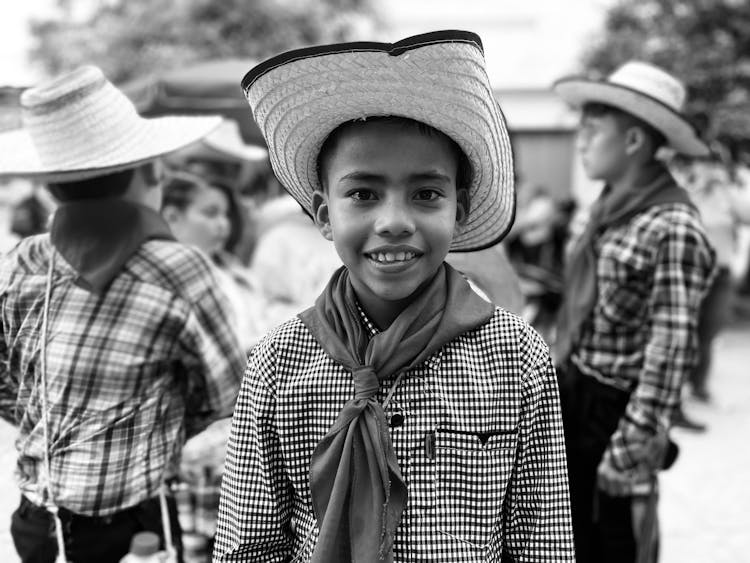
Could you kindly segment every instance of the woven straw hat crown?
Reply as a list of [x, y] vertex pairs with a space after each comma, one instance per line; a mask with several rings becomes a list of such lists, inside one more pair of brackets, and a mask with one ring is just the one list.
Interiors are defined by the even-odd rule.
[[465, 224], [460, 226], [451, 246], [452, 251], [478, 250], [498, 242], [510, 228], [514, 217], [513, 162], [509, 137], [504, 118], [496, 101], [486, 72], [481, 40], [472, 32], [444, 31], [410, 37], [393, 44], [361, 42], [321, 46], [284, 53], [256, 66], [245, 77], [242, 84], [255, 119], [266, 141], [273, 170], [285, 188], [310, 214], [312, 192], [321, 188], [317, 168], [317, 158], [322, 145], [329, 134], [341, 124], [376, 116], [398, 116], [425, 123], [451, 137], [464, 152], [471, 166], [470, 211]]
[[608, 82], [638, 91], [655, 99], [677, 112], [683, 112], [686, 98], [686, 90], [683, 84], [670, 74], [659, 68], [643, 62], [631, 61], [616, 69], [609, 77]]
[[48, 179], [66, 180], [87, 177], [133, 166], [182, 147], [203, 137], [221, 123], [219, 117], [172, 117], [145, 119], [139, 116], [131, 101], [119, 90], [107, 80], [99, 68], [92, 66], [83, 66], [42, 85], [25, 90], [21, 96], [21, 113], [23, 128], [0, 135], [0, 147], [4, 148], [0, 161], [0, 175], [43, 176]]

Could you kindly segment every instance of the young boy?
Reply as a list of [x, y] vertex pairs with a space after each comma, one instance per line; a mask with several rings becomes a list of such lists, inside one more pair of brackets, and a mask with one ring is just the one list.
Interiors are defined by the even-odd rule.
[[471, 250], [489, 246], [503, 237], [512, 223], [514, 206], [512, 159], [507, 131], [486, 76], [480, 39], [472, 33], [449, 31], [408, 38], [396, 44], [356, 43], [309, 48], [280, 55], [251, 70], [242, 84], [267, 143], [274, 169], [284, 186], [314, 218], [321, 233], [334, 244], [345, 266], [336, 272], [315, 306], [268, 334], [251, 356], [236, 408], [225, 471], [214, 560], [221, 561], [403, 562], [408, 561], [573, 561], [563, 435], [555, 376], [546, 345], [523, 320], [482, 300], [444, 260], [449, 250]]
[[669, 427], [680, 401], [681, 384], [696, 361], [696, 327], [700, 305], [713, 275], [714, 257], [698, 215], [686, 192], [678, 186], [656, 154], [666, 144], [681, 154], [700, 155], [709, 152], [682, 113], [686, 88], [665, 71], [641, 62], [628, 62], [602, 82], [573, 77], [556, 82], [555, 90], [567, 101], [583, 108], [577, 145], [588, 177], [606, 182], [604, 190], [591, 209], [588, 225], [576, 242], [568, 260], [565, 298], [556, 345], [556, 359], [563, 375], [561, 393], [566, 436], [577, 561], [582, 562], [652, 560], [654, 553], [653, 527], [642, 517], [644, 491], [655, 496], [655, 475], [669, 455], [664, 429]]

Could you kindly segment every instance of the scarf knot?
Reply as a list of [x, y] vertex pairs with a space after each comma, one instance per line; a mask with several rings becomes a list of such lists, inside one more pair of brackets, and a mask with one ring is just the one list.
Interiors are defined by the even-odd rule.
[[376, 395], [380, 386], [378, 377], [373, 366], [361, 366], [352, 371], [355, 395], [355, 400], [370, 399]]

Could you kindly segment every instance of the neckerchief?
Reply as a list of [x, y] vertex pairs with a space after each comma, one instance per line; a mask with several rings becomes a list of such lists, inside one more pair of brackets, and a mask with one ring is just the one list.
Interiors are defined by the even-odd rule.
[[592, 313], [598, 297], [597, 280], [597, 258], [595, 242], [605, 230], [626, 223], [636, 215], [656, 205], [682, 203], [694, 207], [686, 191], [678, 186], [664, 165], [657, 160], [644, 168], [632, 188], [613, 194], [609, 185], [604, 187], [602, 193], [592, 206], [588, 224], [569, 257], [565, 270], [564, 298], [559, 317], [555, 347], [557, 364], [562, 365], [568, 360], [572, 347], [578, 343], [583, 325]]
[[475, 294], [463, 277], [448, 265], [444, 263], [428, 285], [400, 314], [387, 329], [370, 338], [359, 313], [355, 294], [346, 267], [337, 270], [314, 306], [300, 314], [301, 319], [330, 357], [350, 371], [354, 382], [354, 397], [344, 405], [331, 429], [315, 448], [311, 461], [310, 476], [311, 495], [320, 533], [312, 558], [315, 563], [368, 563], [392, 560], [393, 537], [406, 502], [407, 491], [393, 448], [383, 409], [376, 399], [381, 380], [404, 372], [423, 362], [441, 347], [461, 334], [484, 324], [492, 317], [495, 308]]
[[95, 293], [102, 293], [120, 271], [124, 265], [143, 243], [152, 239], [175, 240], [168, 225], [158, 212], [147, 207], [120, 199], [107, 198], [99, 200], [83, 200], [63, 204], [55, 212], [50, 232], [51, 243], [79, 275], [78, 284]]

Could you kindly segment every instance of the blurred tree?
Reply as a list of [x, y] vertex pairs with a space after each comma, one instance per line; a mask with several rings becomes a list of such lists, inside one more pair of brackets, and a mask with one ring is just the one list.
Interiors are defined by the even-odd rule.
[[729, 151], [733, 158], [750, 159], [750, 3], [746, 0], [617, 0], [608, 11], [602, 36], [584, 54], [583, 63], [587, 70], [607, 75], [623, 62], [633, 58], [650, 62], [669, 70], [684, 81], [688, 89], [688, 105], [686, 112], [709, 141], [717, 142]]
[[211, 58], [242, 57], [261, 59], [285, 50], [321, 42], [349, 41], [359, 29], [380, 24], [372, 0], [317, 0], [313, 2], [301, 2], [296, 0], [62, 0], [57, 0], [59, 16], [53, 19], [34, 21], [31, 29], [35, 43], [31, 56], [42, 63], [50, 73], [54, 74], [83, 63], [99, 65], [113, 82], [119, 83], [160, 70], [176, 68], [184, 64]]

